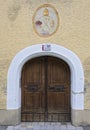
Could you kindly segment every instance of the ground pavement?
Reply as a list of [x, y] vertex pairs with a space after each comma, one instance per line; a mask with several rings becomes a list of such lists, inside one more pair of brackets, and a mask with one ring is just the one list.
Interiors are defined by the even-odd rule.
[[14, 126], [0, 126], [0, 130], [90, 130], [90, 126], [86, 126], [82, 127], [83, 126], [76, 127], [71, 125], [71, 123], [61, 124], [63, 123], [21, 123], [21, 124]]

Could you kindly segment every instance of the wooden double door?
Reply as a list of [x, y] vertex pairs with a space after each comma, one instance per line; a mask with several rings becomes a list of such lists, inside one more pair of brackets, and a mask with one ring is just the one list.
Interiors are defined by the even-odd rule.
[[58, 121], [67, 122], [71, 120], [70, 100], [70, 70], [68, 65], [62, 60], [55, 57], [48, 56], [45, 56], [41, 57], [35, 58], [27, 62], [23, 67], [21, 77], [21, 91], [22, 89], [21, 96], [21, 121], [27, 122], [32, 121], [48, 121], [53, 122]]

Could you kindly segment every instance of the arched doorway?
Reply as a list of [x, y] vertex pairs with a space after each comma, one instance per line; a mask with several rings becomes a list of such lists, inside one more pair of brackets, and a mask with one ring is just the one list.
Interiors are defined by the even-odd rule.
[[21, 121], [27, 122], [32, 121], [36, 121], [34, 122], [41, 121], [50, 121], [55, 122], [53, 121], [66, 122], [70, 122], [71, 120], [71, 114], [70, 95], [70, 71], [69, 67], [66, 62], [58, 58], [49, 56], [42, 56], [44, 57], [39, 57], [32, 59], [25, 63], [25, 64], [23, 67], [21, 77], [21, 92], [22, 90], [21, 97]]
[[[13, 59], [11, 63], [8, 71], [7, 80], [7, 111], [12, 112], [12, 115], [10, 112], [10, 120], [12, 120], [13, 115], [15, 115], [14, 118], [15, 121], [13, 121], [17, 123], [21, 122], [21, 118], [20, 120], [21, 114], [21, 73], [23, 66], [27, 61], [37, 57], [44, 56], [53, 56], [58, 58], [61, 59], [67, 63], [70, 68], [71, 76], [71, 101], [70, 99], [71, 107], [71, 119], [73, 124], [79, 124], [81, 123], [81, 119], [79, 119], [78, 123], [76, 122], [78, 118], [80, 115], [79, 111], [83, 111], [84, 109], [84, 74], [82, 64], [80, 60], [76, 54], [68, 49], [65, 48], [59, 45], [49, 43], [47, 44], [44, 43], [42, 44], [33, 45], [22, 50], [18, 53], [16, 55]], [[50, 49], [46, 50], [41, 47], [45, 46], [43, 47], [47, 46], [48, 44], [50, 47]]]

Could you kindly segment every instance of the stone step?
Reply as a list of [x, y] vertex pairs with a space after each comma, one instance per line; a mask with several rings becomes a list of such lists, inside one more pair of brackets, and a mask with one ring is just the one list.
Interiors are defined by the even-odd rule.
[[83, 127], [76, 127], [71, 125], [71, 123], [64, 123], [66, 124], [58, 123], [52, 123], [46, 122], [48, 123], [41, 122], [43, 123], [39, 122], [41, 123], [34, 122], [36, 123], [22, 123], [18, 125], [14, 126], [9, 126], [5, 129], [8, 130], [84, 130]]

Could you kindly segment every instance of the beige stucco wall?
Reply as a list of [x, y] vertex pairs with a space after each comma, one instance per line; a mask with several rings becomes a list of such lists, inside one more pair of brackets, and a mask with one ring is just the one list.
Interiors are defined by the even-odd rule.
[[[65, 47], [77, 54], [81, 61], [82, 62], [85, 74], [85, 109], [90, 109], [90, 42], [90, 28], [90, 0], [38, 0], [40, 1], [34, 0], [0, 0], [0, 109], [6, 109], [6, 102], [7, 92], [6, 94], [7, 75], [8, 69], [12, 59], [19, 51], [31, 45], [46, 42], [51, 42]], [[47, 3], [47, 2], [55, 7], [58, 12], [59, 16], [59, 21], [60, 21], [58, 29], [56, 33], [49, 37], [44, 38], [37, 35], [34, 30], [32, 22], [33, 16], [37, 8], [42, 5]]]

